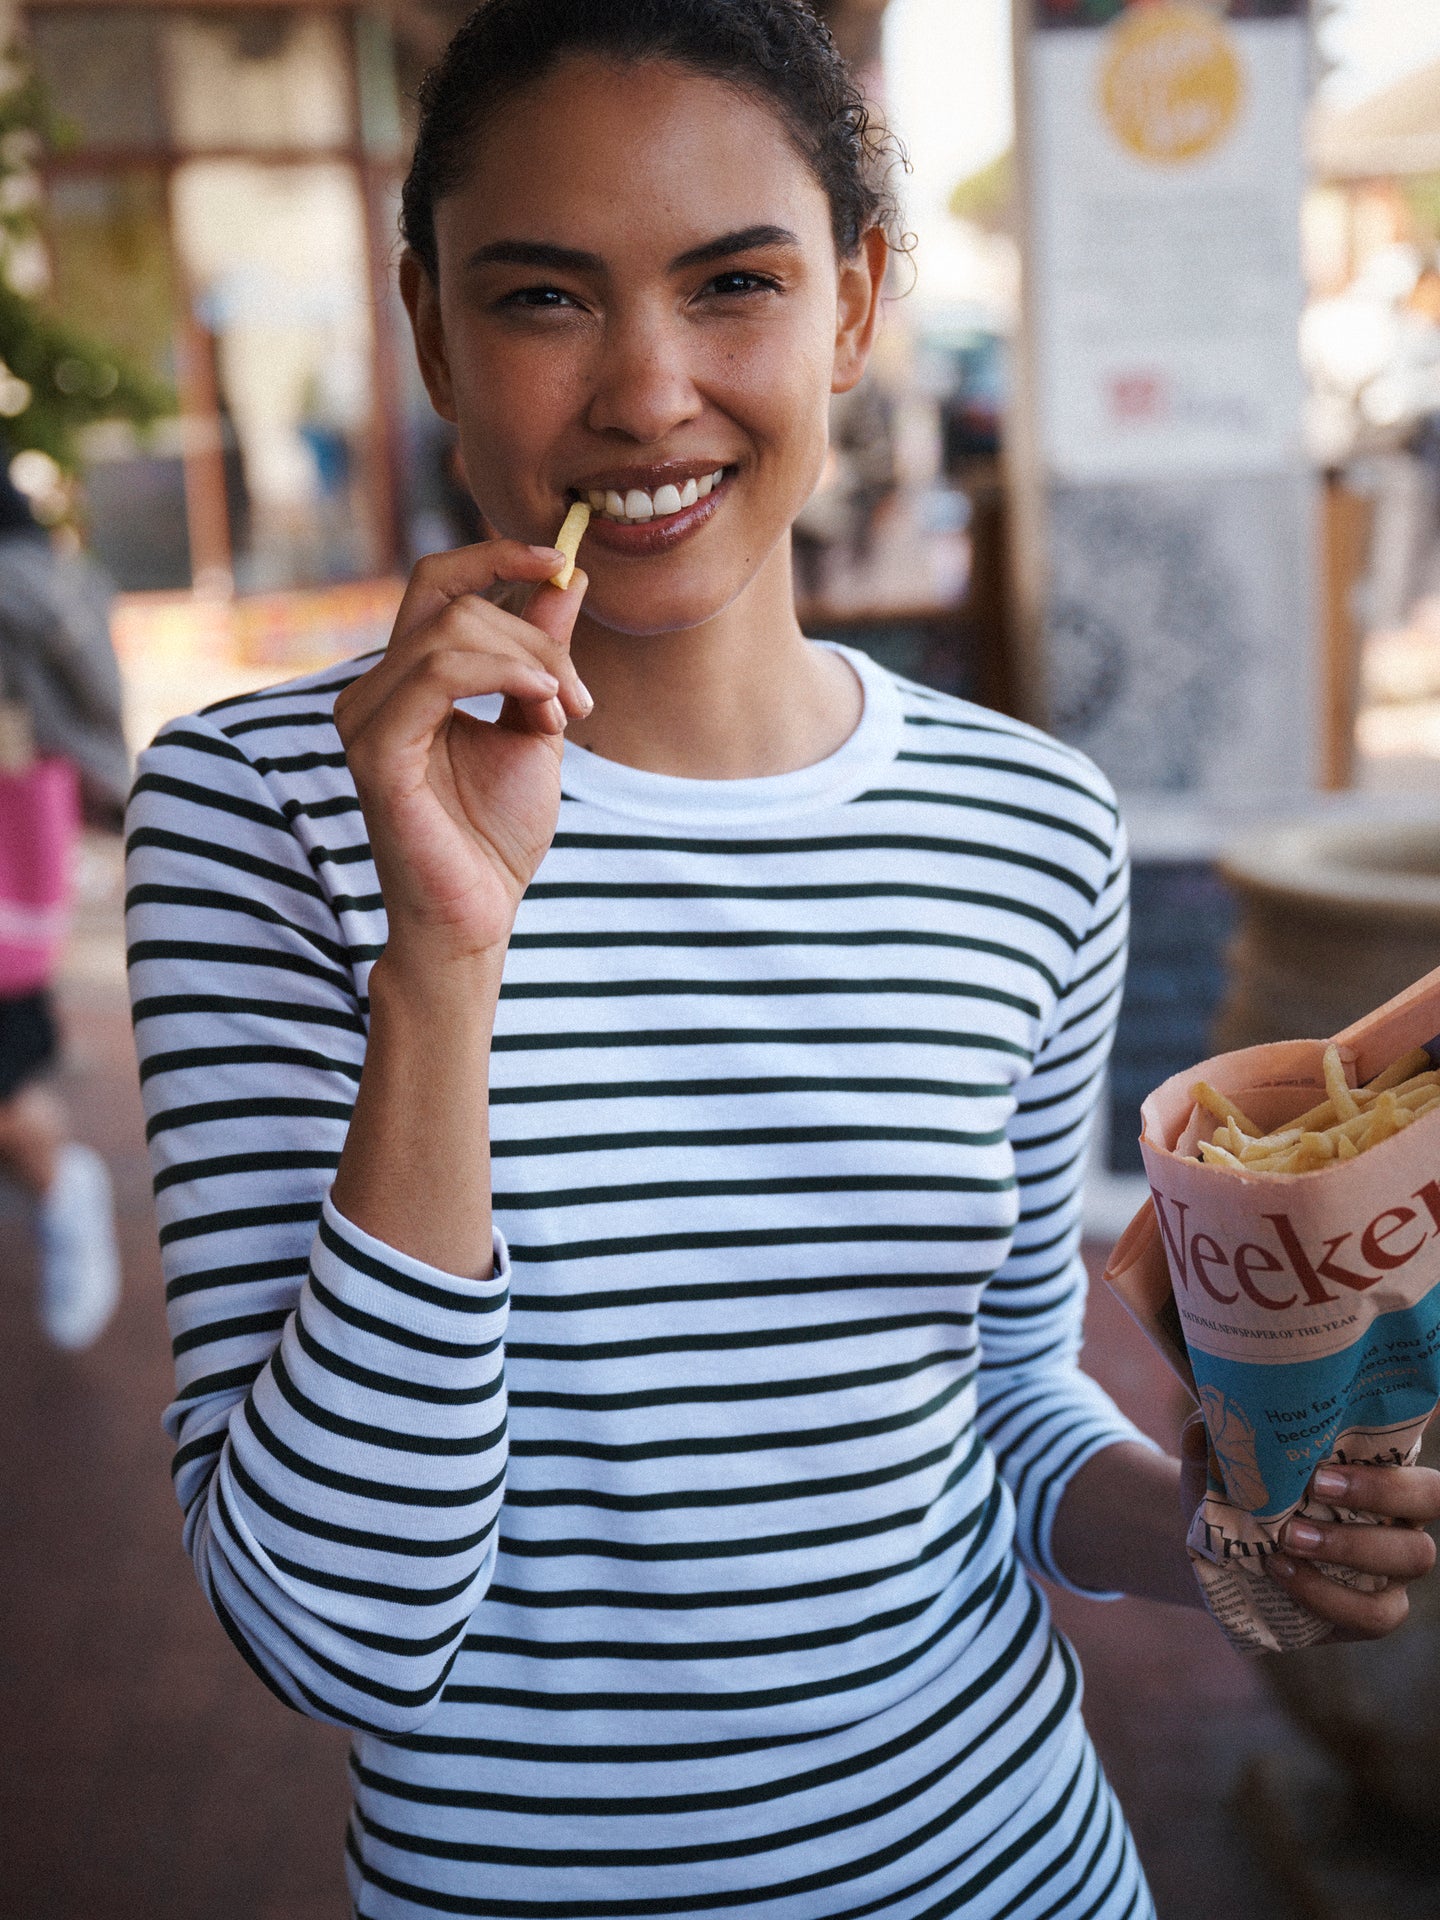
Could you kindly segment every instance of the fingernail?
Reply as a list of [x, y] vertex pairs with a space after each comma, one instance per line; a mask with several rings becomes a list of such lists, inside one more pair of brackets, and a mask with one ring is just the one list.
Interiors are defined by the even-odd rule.
[[1291, 1519], [1285, 1530], [1285, 1540], [1287, 1545], [1298, 1550], [1314, 1550], [1322, 1544], [1323, 1536], [1319, 1528], [1303, 1520]]
[[1312, 1481], [1312, 1491], [1317, 1497], [1328, 1500], [1335, 1500], [1344, 1496], [1347, 1491], [1347, 1478], [1342, 1471], [1329, 1467], [1323, 1467], [1314, 1474]]
[[1265, 1564], [1272, 1573], [1283, 1578], [1293, 1575], [1296, 1571], [1294, 1563], [1283, 1555], [1273, 1555], [1267, 1558]]
[[532, 549], [538, 558], [550, 562], [564, 563], [566, 556], [559, 548], [548, 546], [538, 546]]
[[583, 704], [583, 711], [586, 716], [593, 711], [595, 703], [593, 697], [583, 682], [577, 681], [577, 690]]

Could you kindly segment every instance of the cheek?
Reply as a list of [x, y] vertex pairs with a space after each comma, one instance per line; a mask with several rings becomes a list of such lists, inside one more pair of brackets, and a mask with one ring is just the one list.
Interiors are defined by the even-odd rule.
[[807, 339], [797, 344], [793, 338], [764, 345], [737, 359], [731, 371], [734, 392], [733, 411], [759, 445], [772, 455], [771, 470], [793, 482], [802, 479], [809, 489], [818, 480], [828, 441], [831, 359], [827, 346]]
[[533, 491], [533, 476], [542, 467], [565, 416], [565, 396], [553, 371], [532, 364], [521, 368], [479, 355], [467, 358], [454, 372], [455, 409], [466, 474], [483, 514], [498, 527], [515, 523], [517, 510]]

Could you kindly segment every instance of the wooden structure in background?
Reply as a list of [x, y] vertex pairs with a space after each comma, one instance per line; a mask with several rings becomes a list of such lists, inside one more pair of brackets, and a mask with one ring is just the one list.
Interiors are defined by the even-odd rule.
[[[140, 13], [245, 17], [327, 15], [341, 20], [351, 132], [345, 141], [290, 147], [264, 142], [240, 146], [210, 144], [182, 146], [168, 133], [159, 140], [113, 148], [85, 141], [44, 155], [41, 166], [44, 183], [101, 178], [142, 171], [160, 176], [172, 222], [176, 175], [187, 163], [235, 160], [277, 169], [338, 162], [355, 175], [364, 212], [367, 289], [371, 312], [371, 409], [358, 449], [376, 573], [393, 574], [406, 551], [402, 517], [402, 393], [391, 294], [394, 205], [406, 153], [387, 16], [361, 0], [151, 0], [141, 9], [134, 0], [21, 0], [20, 17], [28, 26], [49, 15]], [[171, 269], [176, 282], [175, 341], [186, 512], [193, 582], [203, 590], [228, 592], [234, 580], [215, 341], [196, 313], [195, 290], [185, 283], [182, 249], [171, 242]]]
[[1345, 790], [1354, 784], [1360, 662], [1363, 633], [1354, 611], [1354, 591], [1366, 567], [1373, 517], [1372, 501], [1346, 486], [1342, 473], [1327, 472], [1322, 496], [1321, 687], [1320, 784], [1327, 791]]

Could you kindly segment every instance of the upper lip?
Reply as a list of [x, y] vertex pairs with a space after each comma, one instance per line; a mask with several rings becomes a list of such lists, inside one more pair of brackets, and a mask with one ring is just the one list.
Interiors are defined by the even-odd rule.
[[632, 488], [651, 492], [666, 484], [682, 486], [690, 479], [697, 479], [722, 469], [728, 463], [718, 458], [676, 459], [659, 462], [605, 469], [570, 482], [569, 491], [581, 494], [594, 490], [625, 492]]

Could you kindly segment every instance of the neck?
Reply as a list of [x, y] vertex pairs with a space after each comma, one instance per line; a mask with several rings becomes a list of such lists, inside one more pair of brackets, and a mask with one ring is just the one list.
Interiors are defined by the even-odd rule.
[[698, 627], [634, 637], [579, 618], [572, 641], [572, 656], [596, 703], [593, 714], [569, 727], [568, 739], [602, 756], [641, 770], [694, 779], [740, 779], [785, 773], [820, 761], [841, 746], [859, 722], [864, 699], [856, 677], [841, 658], [806, 641], [796, 621], [789, 553], [785, 542], [732, 604]]

